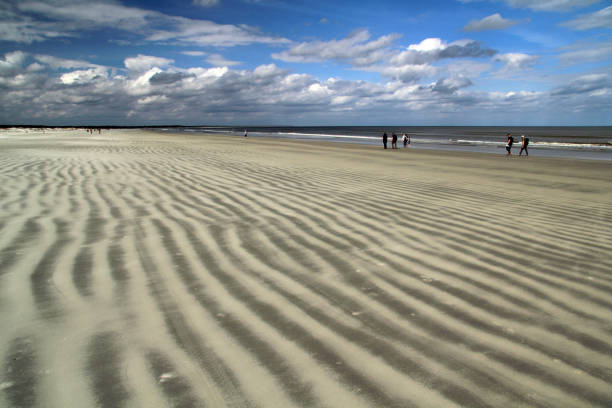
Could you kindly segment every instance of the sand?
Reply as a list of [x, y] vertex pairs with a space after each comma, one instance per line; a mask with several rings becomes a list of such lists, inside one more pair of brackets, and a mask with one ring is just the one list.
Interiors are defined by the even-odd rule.
[[0, 135], [0, 406], [13, 407], [577, 407], [612, 406], [612, 162], [538, 158], [520, 159], [496, 155], [402, 149], [395, 151], [369, 146], [234, 137], [173, 135], [133, 130], [113, 130], [91, 135], [82, 130], [26, 131], [4, 130]]

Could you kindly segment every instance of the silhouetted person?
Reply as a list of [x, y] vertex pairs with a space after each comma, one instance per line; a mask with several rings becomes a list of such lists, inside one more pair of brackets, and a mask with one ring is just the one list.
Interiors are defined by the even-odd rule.
[[394, 133], [392, 133], [392, 149], [397, 149], [397, 135]]
[[526, 138], [523, 134], [521, 137], [521, 148], [519, 154], [520, 157], [523, 151], [525, 151], [526, 155], [527, 156], [528, 156], [528, 152], [527, 148], [529, 143], [529, 138]]
[[384, 132], [382, 138], [384, 149], [387, 149], [387, 142], [388, 136], [386, 132]]
[[244, 137], [247, 138], [248, 136], [246, 128], [244, 132]]
[[508, 133], [507, 136], [507, 143], [506, 148], [507, 152], [507, 156], [510, 156], [511, 154], [511, 149], [514, 142], [514, 140], [510, 133]]

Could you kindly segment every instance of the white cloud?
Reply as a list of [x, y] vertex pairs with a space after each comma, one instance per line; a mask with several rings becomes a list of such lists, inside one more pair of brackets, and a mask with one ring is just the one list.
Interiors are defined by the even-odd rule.
[[559, 86], [552, 91], [552, 95], [568, 95], [597, 93], [601, 94], [604, 89], [609, 91], [612, 87], [612, 77], [607, 74], [589, 74], [578, 77], [566, 84]]
[[154, 91], [150, 81], [152, 77], [159, 73], [163, 72], [159, 67], [153, 67], [140, 75], [133, 80], [125, 81], [125, 88], [129, 95], [146, 95]]
[[593, 13], [582, 15], [575, 19], [564, 23], [562, 25], [570, 28], [576, 30], [587, 30], [599, 28], [612, 28], [612, 5]]
[[92, 82], [98, 80], [103, 80], [107, 79], [107, 71], [103, 68], [93, 68], [86, 70], [79, 70], [68, 73], [62, 74], [60, 77], [60, 81], [64, 84], [70, 85], [73, 84], [84, 84]]
[[375, 40], [369, 42], [370, 34], [367, 30], [359, 30], [352, 33], [347, 37], [339, 40], [304, 42], [293, 46], [289, 50], [278, 53], [272, 54], [273, 58], [289, 62], [318, 62], [331, 60], [332, 61], [348, 63], [358, 66], [365, 66], [379, 61], [386, 53], [386, 48], [390, 46], [395, 39], [399, 38], [399, 34], [393, 34], [382, 36]]
[[5, 55], [3, 60], [0, 60], [0, 75], [13, 75], [21, 70], [26, 59], [27, 54], [21, 51], [16, 51], [5, 54]]
[[433, 91], [444, 94], [449, 94], [454, 93], [463, 88], [468, 87], [473, 85], [473, 82], [469, 78], [463, 77], [456, 77], [452, 78], [445, 78], [438, 80], [432, 88]]
[[181, 54], [192, 56], [203, 56], [207, 55], [207, 53], [202, 51], [182, 51]]
[[384, 77], [399, 81], [406, 83], [413, 83], [427, 77], [430, 77], [438, 73], [439, 69], [427, 64], [421, 64], [419, 65], [384, 66], [379, 68], [378, 69]]
[[97, 2], [63, 2], [60, 4], [45, 3], [40, 1], [26, 1], [18, 3], [18, 8], [22, 12], [38, 15], [42, 15], [48, 18], [75, 23], [80, 23], [78, 27], [82, 29], [88, 27], [107, 26], [111, 25], [118, 28], [127, 29], [131, 30], [145, 26], [149, 18], [157, 16], [161, 14], [154, 12], [132, 7], [128, 7], [113, 3]]
[[90, 63], [86, 61], [80, 60], [73, 60], [55, 57], [54, 56], [38, 54], [33, 56], [37, 61], [49, 66], [50, 68], [55, 69], [67, 69], [84, 68], [97, 67], [98, 65]]
[[172, 17], [166, 16], [164, 25], [164, 29], [153, 28], [151, 33], [145, 39], [154, 42], [174, 42], [179, 44], [205, 46], [226, 46], [247, 45], [255, 43], [272, 44], [287, 44], [291, 41], [281, 37], [274, 37], [263, 35], [253, 28], [243, 25], [239, 26], [228, 24], [219, 24], [209, 21], [192, 19], [181, 17]]
[[266, 65], [261, 65], [255, 68], [253, 72], [254, 76], [267, 77], [284, 75], [287, 71], [281, 69], [274, 64], [268, 64]]
[[40, 42], [59, 37], [74, 37], [75, 34], [62, 28], [59, 24], [45, 22], [35, 21], [28, 19], [18, 18], [17, 20], [9, 21], [0, 21], [0, 39], [4, 41], [28, 44], [35, 42]]
[[[584, 7], [598, 2], [601, 0], [490, 0], [493, 1], [502, 1], [511, 7], [520, 8], [526, 8], [541, 11], [566, 11], [571, 9]], [[483, 0], [460, 0], [461, 2], [466, 3], [478, 2]]]
[[447, 72], [450, 76], [457, 77], [467, 77], [476, 78], [485, 72], [491, 70], [492, 64], [489, 62], [482, 62], [470, 60], [458, 60], [444, 66], [444, 71]]
[[[44, 71], [27, 72], [24, 68], [34, 56], [18, 52], [5, 55], [0, 61], [4, 74], [0, 76], [0, 85], [4, 91], [0, 95], [0, 121], [7, 123], [23, 123], [35, 118], [52, 123], [90, 123], [97, 118], [112, 118], [113, 123], [179, 123], [190, 124], [211, 121], [228, 124], [253, 120], [281, 123], [289, 118], [295, 123], [339, 120], [362, 123], [369, 118], [377, 123], [399, 117], [434, 123], [440, 120], [463, 123], [474, 117], [505, 118], [509, 111], [520, 114], [561, 106], [571, 111], [577, 105], [600, 110], [612, 102], [611, 80], [609, 75], [582, 76], [548, 93], [534, 93], [518, 89], [511, 92], [491, 93], [472, 89], [474, 79], [461, 73], [470, 71], [470, 60], [439, 67], [424, 64], [387, 67], [396, 71], [384, 72], [392, 80], [382, 83], [331, 78], [322, 80], [307, 74], [292, 73], [273, 64], [262, 65], [252, 70], [233, 70], [227, 67], [181, 69], [171, 66], [167, 59], [145, 71], [132, 71], [126, 76], [113, 75], [112, 70], [82, 61], [72, 62], [41, 55], [36, 56], [37, 60], [52, 62], [58, 71], [52, 73], [47, 63]], [[411, 48], [436, 53], [447, 50], [442, 42], [429, 41]], [[524, 67], [526, 58], [502, 54], [498, 61]], [[409, 77], [422, 78], [429, 75], [443, 76], [424, 85], [408, 81]], [[136, 68], [142, 69], [153, 64], [151, 58], [135, 58]], [[65, 73], [68, 65], [88, 65]], [[478, 71], [486, 68], [477, 66]]]
[[510, 6], [520, 8], [529, 8], [534, 10], [551, 11], [563, 11], [583, 7], [599, 2], [601, 0], [505, 0]]
[[565, 64], [577, 64], [585, 62], [599, 61], [603, 61], [608, 59], [612, 59], [612, 40], [611, 42], [583, 43], [572, 46], [573, 50], [564, 52], [558, 56]]
[[219, 54], [210, 54], [206, 59], [206, 61], [212, 65], [219, 66], [231, 66], [240, 65], [241, 63], [242, 62], [227, 60], [226, 58]]
[[147, 104], [160, 103], [164, 103], [168, 101], [168, 98], [164, 95], [153, 95], [138, 99], [137, 102], [139, 104]]
[[496, 13], [479, 20], [473, 20], [468, 23], [462, 30], [470, 32], [475, 32], [491, 30], [499, 30], [507, 28], [517, 24], [517, 21], [505, 19], [498, 13]]
[[440, 38], [428, 38], [423, 40], [418, 44], [411, 44], [407, 49], [411, 51], [424, 52], [429, 52], [438, 51], [446, 48], [446, 44], [444, 44]]
[[469, 40], [456, 41], [448, 45], [439, 38], [428, 38], [417, 44], [412, 44], [404, 51], [392, 57], [390, 61], [392, 65], [399, 66], [409, 64], [425, 64], [444, 59], [465, 58], [492, 57], [497, 51], [488, 48], [484, 48], [477, 42]]
[[136, 57], [125, 58], [124, 63], [125, 67], [131, 71], [141, 72], [146, 71], [154, 67], [165, 67], [170, 65], [175, 62], [171, 59], [163, 58], [162, 57], [148, 56], [140, 54]]
[[219, 4], [221, 2], [218, 0], [193, 0], [193, 4], [198, 6], [207, 7], [211, 7]]
[[508, 74], [512, 74], [524, 70], [532, 68], [538, 61], [538, 57], [521, 53], [506, 53], [494, 56], [494, 61], [502, 62], [504, 66], [498, 73]]
[[273, 54], [274, 58], [291, 62], [320, 62], [329, 60], [346, 63], [357, 69], [372, 72], [379, 72], [386, 78], [407, 83], [412, 83], [436, 74], [440, 69], [429, 65], [437, 61], [448, 59], [490, 57], [495, 54], [495, 50], [482, 47], [479, 43], [469, 40], [456, 41], [450, 44], [445, 43], [439, 38], [427, 38], [417, 44], [410, 44], [404, 51], [398, 52], [392, 49], [391, 45], [399, 36], [395, 34], [381, 37], [370, 42], [370, 33], [366, 30], [359, 30], [340, 40], [303, 42], [281, 53]]
[[[152, 42], [172, 42], [189, 45], [224, 46], [246, 45], [254, 43], [277, 44], [289, 44], [289, 40], [283, 38], [264, 35], [255, 28], [244, 25], [220, 24], [209, 21], [174, 16], [135, 7], [127, 7], [112, 1], [102, 1], [91, 2], [72, 0], [58, 2], [26, 1], [8, 5], [4, 18], [0, 18], [0, 40], [28, 43], [62, 37], [78, 37], [87, 31], [102, 30], [106, 28], [128, 32]], [[109, 41], [125, 41], [116, 38]]]

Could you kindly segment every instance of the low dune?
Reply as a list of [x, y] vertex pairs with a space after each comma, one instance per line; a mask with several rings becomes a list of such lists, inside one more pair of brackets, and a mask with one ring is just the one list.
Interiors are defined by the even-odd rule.
[[556, 159], [507, 157], [497, 155], [403, 149], [383, 151], [382, 147], [221, 136], [168, 134], [136, 130], [115, 130], [92, 134], [80, 130], [2, 130], [0, 136], [0, 407], [611, 407], [612, 400], [612, 162]]

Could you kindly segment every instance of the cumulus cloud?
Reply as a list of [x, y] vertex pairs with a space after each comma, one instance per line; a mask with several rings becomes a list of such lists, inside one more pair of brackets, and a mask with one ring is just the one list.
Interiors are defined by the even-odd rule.
[[424, 78], [431, 77], [438, 73], [439, 69], [433, 66], [426, 64], [405, 64], [407, 65], [395, 66], [385, 66], [373, 68], [375, 70], [380, 71], [383, 76], [390, 79], [400, 81], [406, 83], [414, 83]]
[[162, 57], [148, 56], [139, 54], [137, 57], [132, 57], [124, 59], [124, 64], [127, 69], [131, 71], [141, 72], [146, 71], [154, 67], [165, 67], [170, 65], [175, 62], [171, 59], [163, 58]]
[[477, 32], [491, 30], [499, 30], [507, 28], [517, 24], [517, 21], [505, 19], [498, 13], [496, 13], [479, 20], [473, 20], [469, 22], [466, 26], [464, 26], [463, 30], [469, 32]]
[[149, 78], [149, 83], [155, 85], [167, 85], [175, 83], [183, 80], [183, 79], [195, 77], [195, 75], [183, 72], [158, 72]]
[[438, 38], [428, 38], [417, 44], [412, 44], [403, 51], [391, 58], [392, 65], [423, 64], [434, 62], [442, 59], [490, 57], [496, 54], [497, 51], [489, 48], [483, 48], [479, 42], [468, 40], [457, 41], [450, 44], [447, 44]]
[[83, 70], [79, 70], [63, 74], [60, 77], [60, 81], [64, 84], [68, 85], [75, 84], [83, 84], [90, 83], [95, 81], [107, 79], [108, 74], [106, 69], [100, 67]]
[[21, 51], [15, 51], [5, 54], [4, 59], [0, 59], [0, 75], [3, 76], [9, 75], [13, 75], [21, 70], [25, 61], [27, 54]]
[[494, 61], [502, 62], [505, 66], [497, 73], [511, 74], [516, 73], [520, 71], [532, 68], [538, 61], [538, 57], [526, 54], [520, 53], [506, 53], [494, 56]]
[[[278, 123], [290, 116], [295, 123], [339, 120], [362, 123], [369, 117], [374, 122], [399, 118], [438, 121], [461, 121], [472, 113], [489, 118], [499, 115], [505, 117], [510, 110], [520, 115], [550, 106], [565, 106], [570, 113], [576, 106], [609, 106], [612, 98], [610, 75], [583, 76], [548, 93], [518, 91], [501, 93], [472, 90], [473, 80], [462, 73], [470, 71], [469, 64], [448, 75], [449, 69], [426, 64], [389, 67], [397, 70], [392, 81], [384, 82], [355, 81], [338, 78], [320, 79], [308, 74], [293, 73], [274, 64], [261, 65], [254, 69], [234, 70], [227, 67], [178, 69], [166, 58], [153, 65], [154, 57], [140, 55], [133, 60], [137, 70], [130, 70], [127, 75], [119, 75], [116, 70], [81, 61], [71, 61], [16, 51], [0, 57], [0, 107], [0, 120], [4, 123], [24, 123], [36, 119], [41, 122], [67, 124], [92, 123], [96, 120], [114, 124], [169, 123], [200, 124], [209, 121], [228, 124], [247, 121], [265, 121]], [[412, 52], [438, 52], [449, 47], [440, 41], [429, 41], [412, 47]], [[400, 80], [400, 76], [418, 78], [433, 74], [443, 76], [427, 84]], [[46, 68], [28, 72], [31, 61]], [[41, 61], [52, 63], [56, 71]]]
[[274, 58], [291, 62], [313, 62], [332, 61], [346, 63], [355, 69], [373, 72], [379, 72], [383, 77], [407, 83], [413, 83], [437, 73], [440, 69], [431, 65], [438, 61], [446, 59], [477, 58], [481, 57], [487, 58], [496, 54], [495, 50], [484, 47], [476, 41], [466, 40], [457, 41], [448, 44], [439, 38], [427, 38], [417, 44], [411, 44], [402, 51], [398, 52], [390, 46], [400, 36], [393, 34], [372, 40], [368, 30], [359, 30], [340, 40], [304, 42], [296, 45], [287, 50], [280, 53], [272, 54]]
[[575, 19], [561, 24], [574, 30], [587, 30], [599, 28], [612, 28], [612, 5], [593, 13], [587, 14], [582, 15]]
[[461, 77], [457, 77], [453, 78], [445, 78], [438, 80], [432, 88], [432, 91], [445, 94], [451, 94], [463, 88], [468, 87], [473, 85], [473, 82], [469, 78]]

